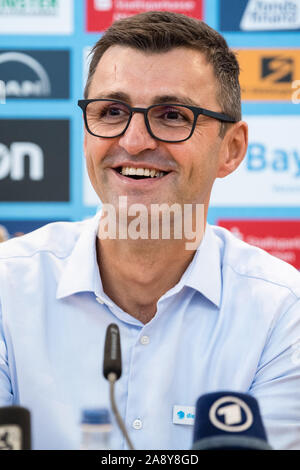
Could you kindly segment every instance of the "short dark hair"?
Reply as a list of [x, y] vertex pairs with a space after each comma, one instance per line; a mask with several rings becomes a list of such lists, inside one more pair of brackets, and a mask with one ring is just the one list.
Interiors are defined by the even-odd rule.
[[[238, 122], [241, 118], [241, 96], [239, 80], [239, 64], [233, 51], [229, 48], [225, 39], [219, 33], [202, 21], [185, 15], [172, 12], [158, 11], [150, 11], [125, 18], [113, 23], [94, 46], [91, 52], [92, 56], [84, 95], [87, 99], [90, 85], [97, 66], [104, 52], [111, 46], [120, 45], [134, 48], [145, 52], [154, 53], [167, 52], [177, 47], [184, 47], [194, 49], [204, 54], [207, 60], [213, 67], [218, 86], [216, 97], [222, 111], [232, 117]], [[223, 135], [228, 125], [223, 123], [221, 127]]]

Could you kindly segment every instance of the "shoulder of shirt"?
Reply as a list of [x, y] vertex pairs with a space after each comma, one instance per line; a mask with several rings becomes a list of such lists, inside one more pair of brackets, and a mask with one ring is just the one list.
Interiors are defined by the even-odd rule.
[[300, 273], [296, 268], [284, 261], [270, 254], [264, 250], [255, 246], [249, 244], [239, 239], [228, 230], [222, 227], [212, 225], [211, 227], [218, 240], [222, 254], [222, 264], [223, 268], [228, 267], [238, 276], [260, 280], [265, 283], [269, 283], [279, 287], [285, 288], [295, 295], [299, 300], [300, 296]]
[[89, 223], [91, 219], [77, 222], [53, 222], [22, 236], [10, 239], [10, 240], [0, 243], [0, 260], [6, 260], [14, 258], [18, 258], [31, 257], [38, 253], [48, 253], [60, 258], [65, 258], [71, 253], [77, 240], [82, 232]]

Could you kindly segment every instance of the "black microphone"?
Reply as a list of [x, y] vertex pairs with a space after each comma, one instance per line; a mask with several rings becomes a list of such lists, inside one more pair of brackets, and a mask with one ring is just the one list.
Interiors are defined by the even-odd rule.
[[257, 400], [252, 396], [247, 394], [228, 391], [221, 392], [209, 393], [202, 396], [197, 400], [196, 407], [193, 443], [192, 450], [273, 450], [269, 444], [268, 445], [266, 432], [263, 424]]
[[18, 406], [0, 407], [0, 450], [31, 450], [31, 435], [30, 412], [25, 408]]
[[104, 351], [103, 373], [106, 379], [108, 379], [110, 373], [115, 375], [115, 380], [119, 379], [121, 375], [122, 367], [121, 353], [120, 336], [119, 328], [116, 324], [112, 323], [107, 327]]
[[120, 333], [117, 325], [113, 323], [107, 327], [104, 350], [103, 371], [104, 377], [109, 381], [110, 385], [110, 396], [111, 406], [117, 422], [120, 429], [128, 445], [130, 450], [134, 450], [134, 448], [128, 434], [122, 419], [119, 413], [115, 402], [114, 393], [114, 386], [116, 381], [120, 378], [122, 370], [121, 351]]

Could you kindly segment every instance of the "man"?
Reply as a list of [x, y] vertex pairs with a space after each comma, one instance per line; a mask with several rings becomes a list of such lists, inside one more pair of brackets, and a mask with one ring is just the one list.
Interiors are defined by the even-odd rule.
[[[32, 412], [34, 448], [73, 449], [79, 446], [79, 419], [82, 408], [109, 405], [108, 385], [101, 372], [106, 328], [112, 322], [120, 327], [123, 365], [122, 375], [116, 386], [116, 401], [135, 449], [190, 449], [192, 444], [193, 421], [181, 423], [176, 411], [194, 406], [199, 396], [211, 391], [230, 390], [252, 394], [258, 401], [271, 446], [280, 449], [300, 449], [300, 328], [299, 273], [289, 265], [236, 239], [227, 230], [205, 224], [213, 182], [237, 169], [245, 154], [247, 145], [247, 124], [241, 120], [238, 62], [222, 37], [202, 22], [180, 15], [163, 12], [150, 12], [116, 22], [94, 47], [84, 100], [80, 102], [85, 122], [84, 146], [89, 177], [105, 209], [90, 221], [51, 224], [17, 240], [10, 241], [1, 246], [1, 281], [0, 404], [5, 405], [20, 403]], [[140, 228], [152, 223], [152, 208], [164, 205], [158, 219], [160, 229], [165, 229], [167, 209], [173, 207], [169, 237], [136, 236], [139, 230], [131, 230], [136, 208], [145, 210], [139, 220]], [[175, 237], [179, 222], [187, 221], [180, 209], [190, 208], [189, 230]], [[112, 447], [126, 450], [126, 442], [115, 425]], [[191, 233], [195, 233], [196, 243], [193, 249], [186, 249]], [[197, 217], [199, 207], [203, 209], [201, 223]], [[109, 226], [115, 214], [115, 225]]]

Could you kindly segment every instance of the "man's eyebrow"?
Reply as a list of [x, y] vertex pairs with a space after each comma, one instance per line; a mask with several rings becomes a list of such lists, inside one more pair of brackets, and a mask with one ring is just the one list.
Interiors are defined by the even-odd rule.
[[109, 91], [105, 92], [105, 91], [98, 94], [94, 97], [91, 99], [113, 99], [123, 101], [128, 103], [130, 102], [130, 98], [129, 95], [121, 91]]
[[[199, 104], [194, 101], [190, 98], [186, 96], [182, 95], [164, 94], [166, 95], [157, 95], [151, 99], [151, 104], [161, 104], [170, 103], [197, 106], [199, 107]], [[129, 103], [131, 102], [130, 95], [124, 92], [120, 91], [105, 91], [96, 95], [91, 99], [114, 99]]]
[[169, 103], [180, 104], [187, 105], [196, 106], [200, 106], [190, 98], [186, 96], [180, 95], [159, 95], [154, 97], [152, 101], [154, 103], [152, 104]]

